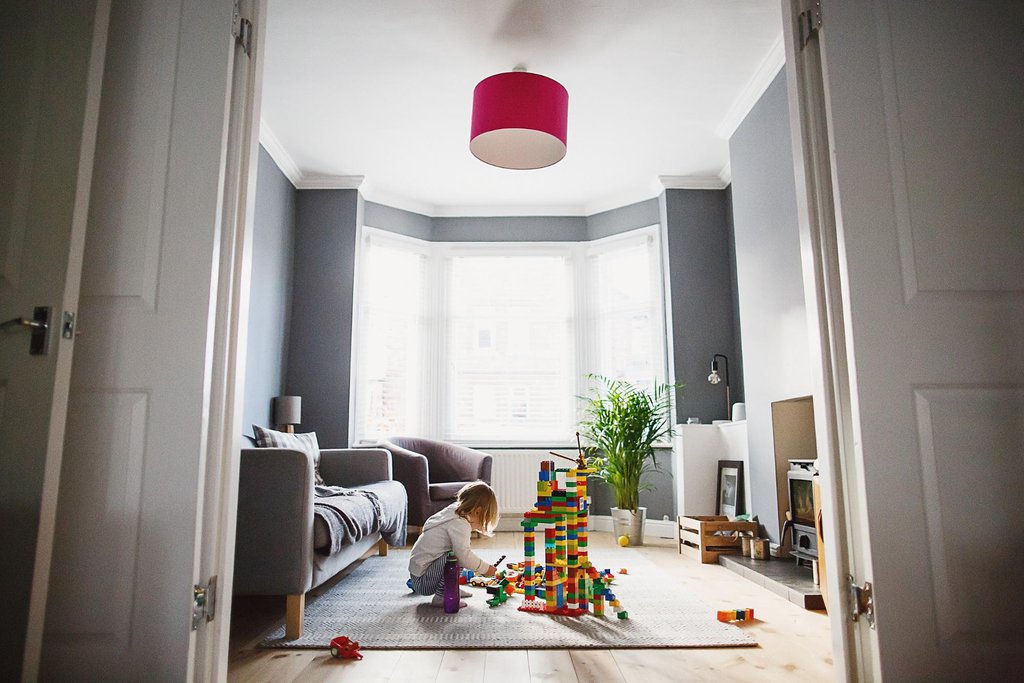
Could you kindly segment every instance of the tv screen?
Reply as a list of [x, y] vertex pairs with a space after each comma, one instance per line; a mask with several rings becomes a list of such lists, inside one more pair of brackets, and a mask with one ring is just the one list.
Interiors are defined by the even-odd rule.
[[812, 527], [815, 526], [814, 514], [812, 481], [808, 479], [789, 479], [791, 511], [794, 523]]

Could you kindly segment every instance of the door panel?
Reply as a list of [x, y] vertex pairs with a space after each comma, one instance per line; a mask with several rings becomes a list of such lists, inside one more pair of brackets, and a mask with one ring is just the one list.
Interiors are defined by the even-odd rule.
[[[929, 387], [914, 391], [924, 484], [924, 498], [933, 573], [932, 582], [939, 642], [970, 642], [978, 639], [999, 640], [1006, 631], [1024, 637], [1022, 625], [992, 618], [993, 610], [1024, 600], [1024, 591], [1017, 572], [1005, 570], [1020, 561], [1020, 530], [1024, 529], [1024, 509], [1018, 503], [1024, 476], [1024, 390], [993, 387]], [[976, 552], [978, 547], [991, 549], [984, 553]]]
[[1020, 188], [1024, 186], [1024, 58], [1019, 38], [1024, 21], [1024, 4], [1011, 2], [974, 3], [968, 12], [957, 2], [822, 2], [823, 27], [821, 31], [843, 298], [854, 438], [853, 456], [862, 468], [864, 505], [850, 517], [863, 521], [868, 546], [855, 551], [874, 590], [877, 630], [860, 627], [878, 652], [876, 673], [889, 680], [950, 679], [1006, 674], [1022, 663], [1022, 624], [997, 616], [1024, 597], [1015, 576], [1024, 558], [1024, 516], [1018, 502], [1024, 482], [1024, 292], [1024, 204]]
[[[962, 3], [939, 3], [923, 6], [918, 3], [891, 3], [879, 17], [879, 51], [883, 66], [882, 81], [892, 163], [898, 228], [900, 233], [908, 292], [1024, 291], [1024, 243], [1019, 238], [1024, 200], [1018, 181], [1024, 170], [1024, 147], [1019, 136], [997, 133], [1021, 128], [1020, 111], [1007, 105], [1007, 96], [1019, 95], [1024, 71], [1024, 51], [1019, 49], [1019, 35], [1000, 49], [986, 44], [1000, 39], [992, 35], [994, 21], [1019, 32], [1024, 27], [1013, 20], [1020, 10], [1002, 14], [995, 3], [972, 9], [967, 18]], [[921, 21], [921, 12], [927, 12], [927, 21]]]
[[44, 678], [98, 680], [188, 680], [196, 641], [191, 630], [191, 593], [197, 574], [209, 413], [212, 354], [221, 238], [226, 127], [232, 53], [232, 0], [145, 0], [112, 7], [79, 319], [81, 332], [71, 382], [70, 417], [60, 489], [55, 542], [59, 561], [51, 574], [42, 674]]
[[[61, 476], [76, 483], [62, 487], [61, 510], [74, 510], [74, 515], [61, 514], [54, 534], [60, 541], [54, 548], [54, 566], [58, 568], [58, 576], [65, 575], [66, 568], [76, 568], [67, 578], [72, 585], [99, 586], [109, 582], [111, 577], [133, 577], [136, 572], [136, 559], [139, 554], [139, 514], [142, 507], [141, 493], [142, 461], [133, 455], [143, 451], [146, 438], [147, 393], [135, 391], [74, 391], [68, 403], [75, 408], [69, 415], [67, 430], [69, 440], [77, 440], [81, 446], [66, 449]], [[46, 636], [69, 642], [80, 640], [98, 646], [127, 650], [132, 636], [133, 591], [52, 590]], [[94, 425], [103, 425], [104, 430], [89, 437]]]
[[97, 164], [93, 193], [93, 209], [90, 216], [91, 235], [86, 245], [86, 259], [90, 266], [83, 273], [83, 287], [92, 296], [124, 299], [120, 304], [141, 306], [151, 309], [155, 306], [161, 237], [166, 226], [163, 218], [171, 139], [171, 117], [178, 49], [181, 3], [144, 3], [134, 12], [114, 12], [111, 18], [111, 36], [140, 35], [152, 42], [110, 40], [105, 96], [118, 98], [119, 107], [105, 107], [98, 142], [101, 149], [118, 149], [117, 163]]

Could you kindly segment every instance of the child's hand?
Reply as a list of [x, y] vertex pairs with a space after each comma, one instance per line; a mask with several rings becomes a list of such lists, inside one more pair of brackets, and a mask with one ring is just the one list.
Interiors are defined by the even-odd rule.
[[489, 566], [485, 572], [485, 576], [488, 577], [492, 577], [496, 575], [497, 571], [496, 567], [492, 566]]

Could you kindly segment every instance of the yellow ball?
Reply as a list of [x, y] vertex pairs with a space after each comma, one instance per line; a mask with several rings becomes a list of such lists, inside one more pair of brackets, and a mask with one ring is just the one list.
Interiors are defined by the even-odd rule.
[[629, 546], [629, 537], [625, 535], [618, 536], [618, 544], [623, 547]]

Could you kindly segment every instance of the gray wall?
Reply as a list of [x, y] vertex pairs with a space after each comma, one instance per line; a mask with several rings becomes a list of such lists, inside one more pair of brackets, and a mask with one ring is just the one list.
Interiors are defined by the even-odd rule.
[[531, 242], [586, 241], [586, 218], [577, 216], [514, 216], [512, 217], [474, 217], [432, 218], [433, 228], [432, 240], [439, 242], [490, 242], [494, 241], [509, 242]]
[[[676, 411], [679, 422], [695, 416], [705, 423], [728, 417], [724, 382], [712, 386], [707, 380], [714, 354], [720, 353], [728, 356], [731, 402], [743, 401], [744, 389], [738, 342], [735, 338], [735, 311], [730, 243], [732, 230], [727, 193], [717, 190], [673, 190], [666, 190], [665, 205], [672, 321], [672, 335], [675, 382], [684, 385], [677, 393]], [[724, 377], [724, 364], [720, 364], [720, 371]]]
[[[647, 507], [647, 519], [660, 520], [666, 516], [673, 521], [676, 516], [674, 494], [674, 475], [670, 448], [655, 448], [658, 470], [644, 478], [644, 482], [653, 486], [651, 490], [641, 492], [639, 500], [642, 507]], [[592, 499], [592, 514], [603, 515], [610, 515], [610, 508], [615, 505], [614, 493], [608, 485], [599, 480], [591, 479], [587, 487]]]
[[[292, 311], [287, 358], [285, 393], [303, 396], [303, 431], [316, 431], [322, 445], [336, 447], [348, 444], [352, 300], [357, 225], [362, 224], [432, 241], [579, 241], [599, 238], [658, 223], [665, 225], [673, 315], [674, 361], [677, 381], [685, 382], [678, 415], [697, 415], [705, 421], [726, 416], [724, 388], [709, 385], [706, 379], [712, 354], [728, 354], [734, 401], [743, 400], [743, 383], [738, 347], [729, 197], [727, 190], [670, 190], [664, 196], [587, 217], [434, 218], [362, 200], [354, 190], [305, 190], [297, 193]], [[660, 471], [649, 478], [655, 489], [640, 495], [651, 519], [674, 518], [671, 464], [668, 449], [659, 451]], [[612, 499], [609, 491], [596, 482], [593, 490], [595, 512], [607, 511]]]
[[271, 426], [271, 399], [282, 393], [285, 377], [292, 276], [293, 246], [297, 192], [262, 146], [259, 155], [255, 206], [249, 317], [242, 430], [249, 435], [252, 424]]
[[507, 242], [523, 241], [538, 242], [563, 241], [589, 241], [660, 223], [661, 219], [658, 198], [644, 201], [588, 216], [444, 217], [428, 217], [416, 213], [371, 202], [365, 202], [365, 225], [428, 241], [443, 242], [455, 241], [486, 242], [500, 241]]
[[795, 187], [785, 75], [782, 71], [731, 137], [730, 146], [738, 297], [743, 343], [750, 463], [751, 507], [774, 542], [779, 540], [775, 462], [772, 434], [771, 402], [812, 393], [796, 207]]
[[364, 201], [364, 221], [367, 226], [383, 229], [427, 241], [431, 240], [433, 227], [431, 218], [420, 214], [371, 202]]
[[594, 240], [628, 231], [661, 223], [660, 203], [658, 197], [652, 199], [617, 208], [586, 217], [587, 231], [586, 240]]
[[286, 394], [302, 396], [302, 431], [316, 431], [321, 448], [346, 447], [349, 443], [349, 404], [355, 247], [358, 223], [362, 220], [361, 200], [356, 190], [303, 190], [298, 193], [296, 217], [292, 309], [287, 359]]

